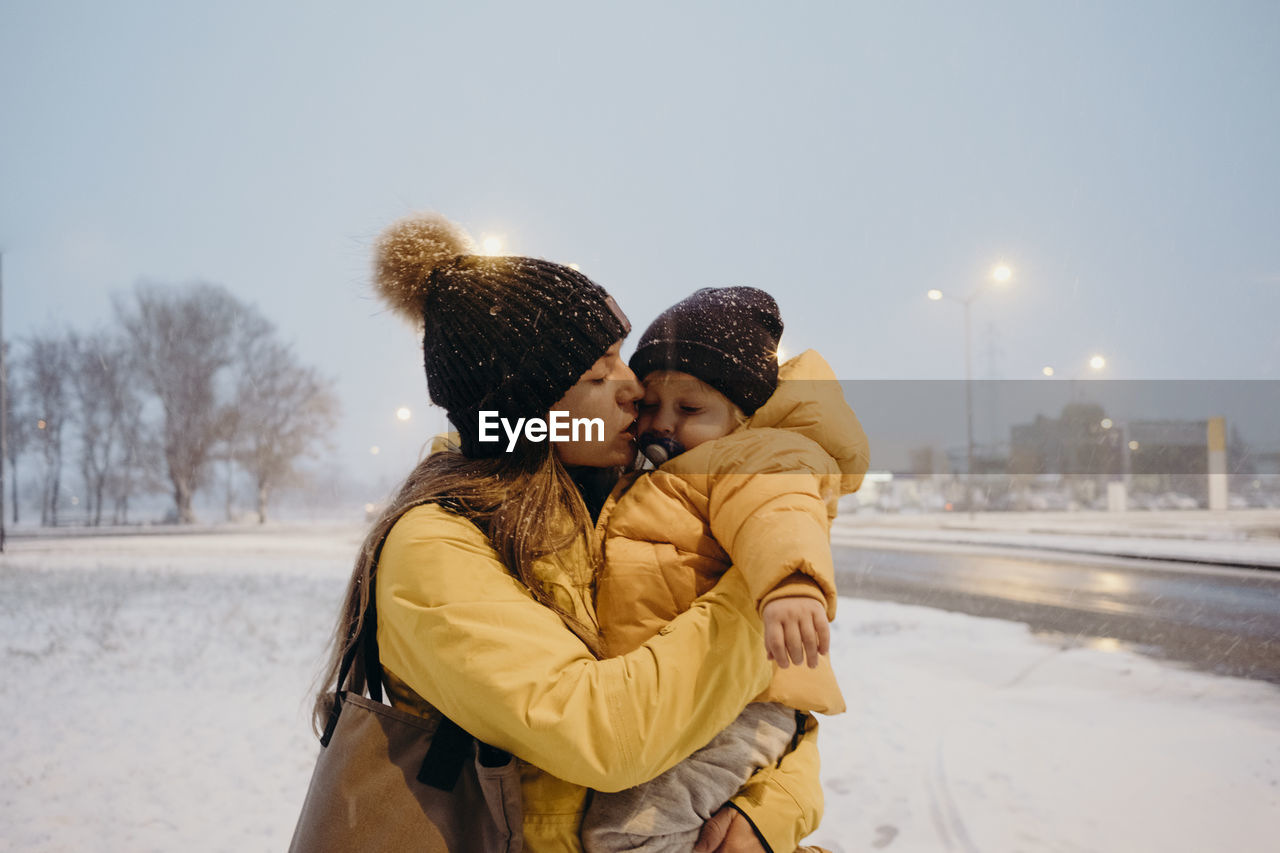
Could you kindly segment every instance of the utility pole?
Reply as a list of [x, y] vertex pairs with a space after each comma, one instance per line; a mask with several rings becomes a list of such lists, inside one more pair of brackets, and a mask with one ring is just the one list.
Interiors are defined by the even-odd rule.
[[[1008, 266], [1001, 264], [992, 270], [991, 279], [980, 284], [964, 298], [948, 297], [961, 303], [963, 307], [965, 354], [964, 363], [965, 373], [964, 388], [966, 432], [966, 471], [963, 480], [965, 490], [964, 501], [965, 510], [972, 519], [974, 512], [973, 490], [976, 482], [975, 473], [975, 449], [973, 433], [972, 366], [971, 304], [992, 284], [1004, 284], [1010, 280], [1012, 272]], [[927, 292], [928, 299], [938, 301], [944, 299], [944, 293], [936, 288]]]
[[7, 402], [8, 398], [7, 377], [7, 343], [4, 338], [3, 323], [3, 253], [0, 251], [0, 553], [4, 551], [5, 537], [5, 516], [4, 495], [6, 482], [5, 469], [7, 458]]
[[963, 301], [964, 317], [965, 365], [965, 380], [966, 449], [967, 453], [965, 484], [965, 509], [970, 519], [974, 517], [973, 497], [975, 484], [972, 392], [971, 331], [970, 311], [973, 295]]

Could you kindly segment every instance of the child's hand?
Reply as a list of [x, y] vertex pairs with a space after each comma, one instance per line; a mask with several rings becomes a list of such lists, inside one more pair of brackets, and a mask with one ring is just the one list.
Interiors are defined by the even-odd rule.
[[792, 663], [799, 664], [807, 661], [809, 668], [817, 667], [820, 655], [829, 654], [830, 633], [825, 607], [816, 599], [803, 596], [791, 596], [776, 599], [765, 605], [762, 612], [766, 648], [769, 659], [774, 661], [782, 668], [787, 668]]

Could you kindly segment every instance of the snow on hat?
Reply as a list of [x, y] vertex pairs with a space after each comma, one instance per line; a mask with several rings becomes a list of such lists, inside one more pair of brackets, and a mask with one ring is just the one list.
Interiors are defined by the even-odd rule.
[[606, 291], [577, 270], [544, 260], [525, 257], [491, 257], [471, 254], [471, 241], [461, 229], [437, 214], [415, 214], [391, 224], [375, 246], [374, 281], [378, 293], [391, 309], [423, 327], [423, 355], [430, 400], [444, 409], [460, 435], [462, 454], [472, 458], [497, 455], [506, 445], [502, 442], [478, 442], [479, 411], [496, 411], [506, 419], [542, 417], [613, 344], [629, 332], [629, 322]]
[[775, 300], [764, 291], [749, 287], [703, 288], [663, 312], [644, 332], [630, 361], [631, 368], [641, 380], [655, 370], [672, 370], [691, 374], [716, 389], [750, 415], [768, 399], [776, 388], [778, 377], [777, 348], [784, 327]]

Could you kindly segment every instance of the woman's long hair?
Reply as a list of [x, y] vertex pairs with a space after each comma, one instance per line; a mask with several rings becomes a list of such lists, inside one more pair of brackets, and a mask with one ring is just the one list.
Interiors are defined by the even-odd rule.
[[[592, 561], [592, 577], [600, 559], [591, 517], [575, 482], [559, 460], [551, 444], [522, 440], [512, 452], [488, 459], [469, 459], [453, 448], [432, 453], [412, 471], [389, 506], [380, 515], [363, 542], [348, 585], [326, 667], [322, 673], [312, 722], [318, 733], [326, 723], [332, 705], [333, 693], [343, 657], [359, 637], [383, 542], [398, 519], [415, 506], [434, 503], [474, 523], [486, 535], [507, 570], [525, 586], [537, 601], [552, 610], [599, 656], [600, 646], [597, 630], [563, 608], [533, 570], [538, 558], [563, 550], [581, 538]], [[337, 685], [358, 693], [367, 683], [361, 654], [355, 656], [347, 686]]]

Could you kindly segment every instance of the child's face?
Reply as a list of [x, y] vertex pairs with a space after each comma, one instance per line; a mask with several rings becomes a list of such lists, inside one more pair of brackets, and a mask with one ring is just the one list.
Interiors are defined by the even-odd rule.
[[644, 378], [645, 393], [639, 407], [638, 434], [652, 433], [673, 438], [687, 450], [707, 441], [724, 436], [733, 431], [739, 425], [739, 414], [736, 406], [725, 396], [694, 376], [678, 371], [653, 371]]

